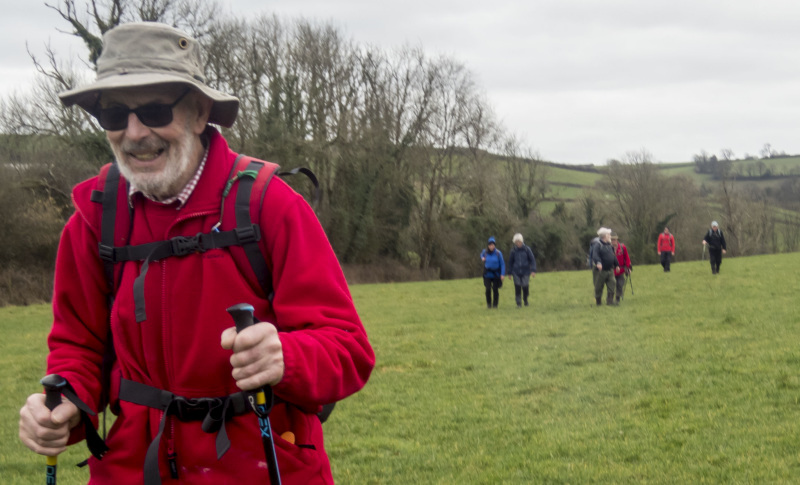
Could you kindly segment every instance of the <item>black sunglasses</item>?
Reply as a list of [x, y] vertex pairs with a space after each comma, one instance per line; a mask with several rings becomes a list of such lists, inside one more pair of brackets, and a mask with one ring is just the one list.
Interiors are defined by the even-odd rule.
[[173, 119], [173, 108], [191, 91], [190, 87], [171, 104], [153, 103], [137, 107], [133, 109], [123, 105], [106, 108], [97, 107], [93, 113], [102, 128], [109, 131], [116, 131], [125, 129], [128, 124], [129, 114], [134, 113], [144, 126], [155, 128], [169, 125]]

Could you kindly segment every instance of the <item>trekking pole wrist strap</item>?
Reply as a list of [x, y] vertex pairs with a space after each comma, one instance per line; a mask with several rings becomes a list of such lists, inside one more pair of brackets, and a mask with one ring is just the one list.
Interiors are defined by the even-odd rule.
[[72, 385], [65, 378], [66, 384], [61, 390], [63, 396], [77, 407], [80, 413], [80, 420], [84, 425], [85, 438], [87, 446], [91, 454], [100, 461], [109, 449], [104, 440], [100, 437], [89, 416], [95, 416], [96, 414], [89, 406], [78, 397]]

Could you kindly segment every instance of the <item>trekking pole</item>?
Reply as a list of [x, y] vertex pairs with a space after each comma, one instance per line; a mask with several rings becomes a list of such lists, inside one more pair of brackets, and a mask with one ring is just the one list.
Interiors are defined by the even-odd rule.
[[[55, 409], [61, 402], [61, 390], [66, 387], [67, 380], [56, 374], [51, 374], [41, 379], [40, 383], [44, 386], [45, 394], [45, 406], [51, 411]], [[46, 485], [56, 485], [57, 469], [57, 456], [46, 456]]]
[[634, 293], [632, 281], [632, 272], [628, 274], [628, 281], [630, 285], [631, 290], [631, 294], [633, 297]]
[[707, 245], [705, 244], [703, 244], [702, 261], [705, 261], [705, 257], [706, 249]]
[[[248, 392], [248, 399], [257, 416], [267, 463], [270, 481], [271, 485], [281, 485], [277, 459], [271, 427], [268, 416], [273, 404], [273, 394], [271, 386], [264, 386], [263, 388]], [[241, 303], [230, 307], [226, 310], [234, 320], [237, 333], [254, 324], [254, 307], [246, 303]]]

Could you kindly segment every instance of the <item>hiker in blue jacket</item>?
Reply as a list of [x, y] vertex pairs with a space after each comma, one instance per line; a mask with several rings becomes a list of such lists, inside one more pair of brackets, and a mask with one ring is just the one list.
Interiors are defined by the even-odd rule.
[[481, 253], [481, 260], [484, 266], [483, 277], [484, 281], [486, 302], [489, 309], [498, 307], [499, 297], [499, 290], [505, 277], [505, 264], [503, 256], [500, 250], [496, 249], [496, 241], [493, 236], [488, 239], [487, 247]]
[[530, 247], [524, 244], [523, 236], [519, 233], [514, 235], [512, 240], [514, 244], [511, 250], [509, 258], [510, 273], [513, 277], [515, 288], [515, 298], [517, 307], [521, 308], [523, 301], [525, 306], [528, 306], [529, 286], [530, 278], [535, 277], [536, 269], [536, 261], [533, 253]]

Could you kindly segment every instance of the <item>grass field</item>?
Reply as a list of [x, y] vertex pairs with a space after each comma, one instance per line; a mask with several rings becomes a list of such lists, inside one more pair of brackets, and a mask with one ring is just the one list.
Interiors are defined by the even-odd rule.
[[[532, 282], [532, 307], [517, 309], [513, 302], [513, 283], [505, 283], [498, 310], [486, 310], [481, 280], [353, 286], [353, 295], [377, 354], [377, 366], [365, 390], [340, 403], [324, 430], [336, 480], [343, 484], [651, 483], [657, 484], [734, 483], [800, 483], [800, 327], [797, 294], [800, 253], [723, 260], [721, 275], [713, 277], [706, 262], [676, 263], [666, 275], [659, 266], [635, 267], [632, 286], [620, 307], [594, 307], [589, 271], [539, 274]], [[18, 410], [28, 393], [39, 391], [38, 380], [44, 372], [44, 340], [49, 323], [48, 307], [0, 308], [0, 328], [6, 336], [2, 344], [2, 423], [0, 470], [3, 484], [27, 484], [42, 480], [43, 459], [26, 450], [17, 439]], [[70, 466], [88, 455], [82, 444], [60, 457], [60, 484], [85, 483], [89, 473]]]

